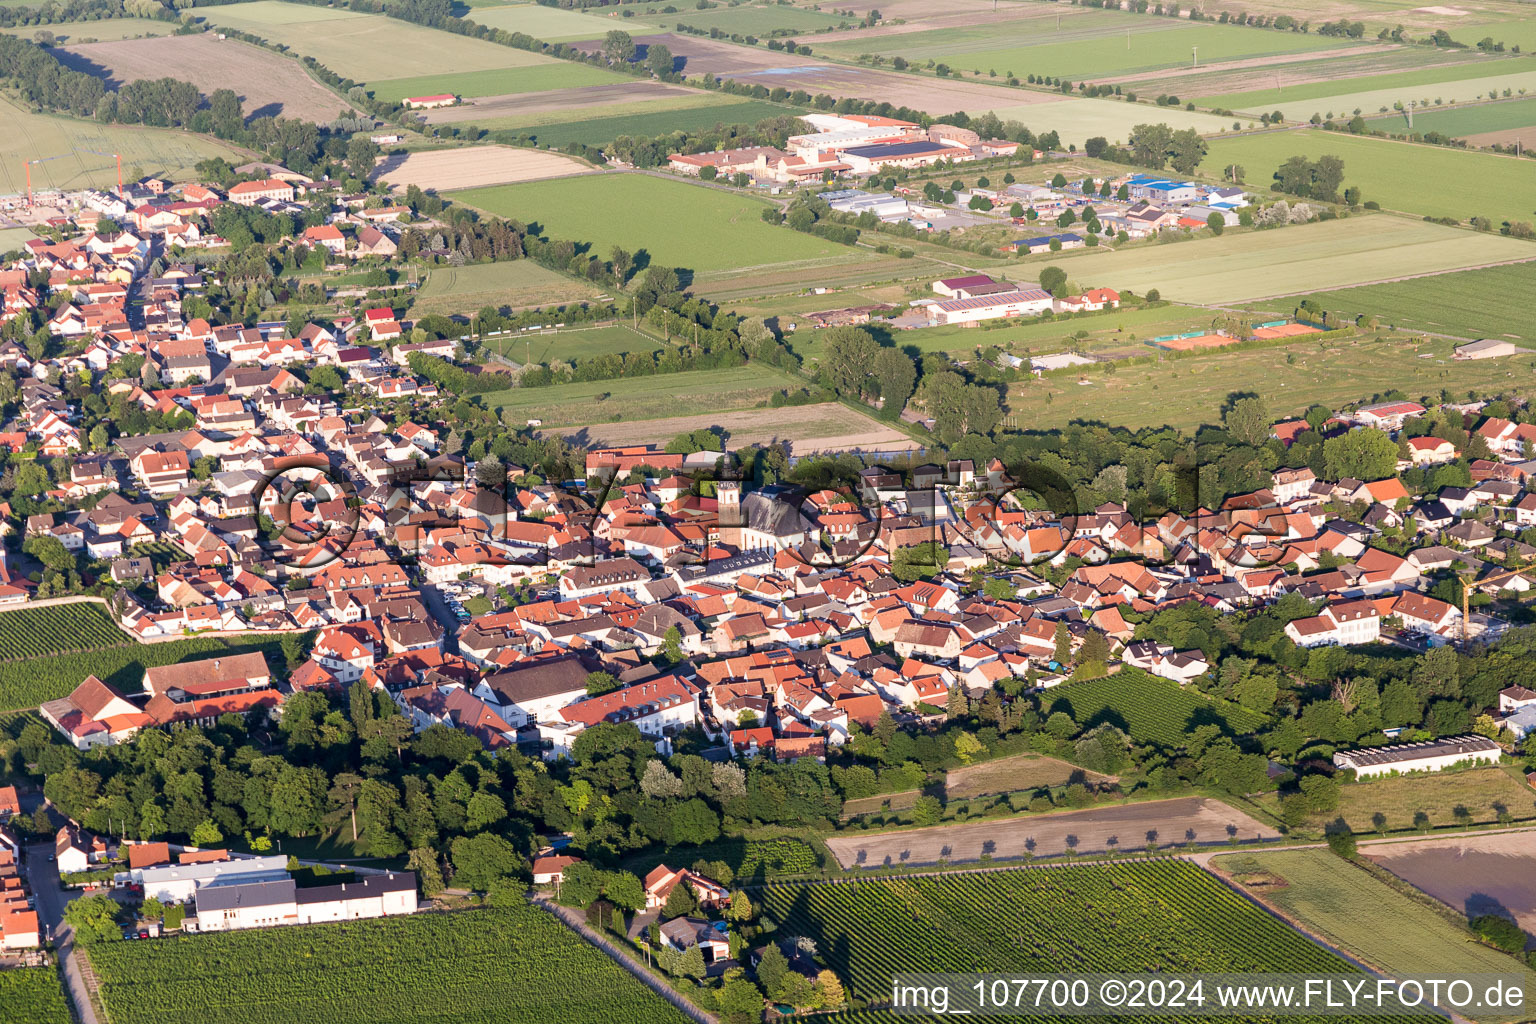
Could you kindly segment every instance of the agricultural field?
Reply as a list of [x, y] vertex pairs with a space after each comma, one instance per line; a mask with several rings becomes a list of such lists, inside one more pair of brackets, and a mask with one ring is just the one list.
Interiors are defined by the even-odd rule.
[[722, 125], [751, 124], [773, 117], [800, 115], [801, 110], [761, 101], [723, 103], [711, 102], [700, 104], [687, 97], [671, 97], [642, 105], [630, 112], [623, 111], [629, 104], [615, 104], [576, 110], [486, 120], [472, 119], [481, 127], [517, 135], [527, 134], [543, 146], [559, 149], [573, 142], [601, 146], [623, 135], [642, 136], [660, 136], [675, 131], [700, 132]]
[[1518, 95], [1521, 89], [1536, 90], [1536, 71], [1526, 70], [1529, 61], [1501, 61], [1484, 66], [1482, 77], [1467, 77], [1465, 73], [1474, 68], [1460, 64], [1390, 75], [1316, 82], [1276, 90], [1270, 89], [1200, 98], [1202, 105], [1225, 107], [1240, 112], [1256, 113], [1278, 109], [1292, 120], [1307, 120], [1315, 113], [1347, 116], [1357, 110], [1366, 115], [1392, 110], [1395, 103], [1416, 100], [1438, 108], [1439, 103], [1468, 102], [1507, 89]]
[[[1172, 301], [1223, 305], [1445, 271], [1536, 258], [1536, 246], [1520, 240], [1383, 215], [1367, 215], [1259, 231], [1231, 231], [1218, 238], [1203, 237], [1160, 244], [1131, 246], [1116, 253], [1082, 249], [1009, 265], [1001, 272], [1011, 280], [1034, 281], [1041, 262], [1056, 263], [1085, 286], [1106, 286], [1143, 294], [1154, 287]], [[1357, 179], [1346, 157], [1346, 179]], [[1479, 160], [1479, 154], [1451, 153], [1458, 157]], [[1481, 192], [1474, 181], [1468, 191]]]
[[413, 315], [474, 313], [486, 307], [517, 309], [540, 305], [556, 305], [593, 298], [598, 293], [591, 285], [547, 269], [530, 259], [517, 260], [432, 269], [421, 287], [412, 293], [411, 306]]
[[1023, 430], [1047, 430], [1079, 419], [1132, 428], [1165, 425], [1186, 430], [1217, 421], [1220, 407], [1230, 393], [1251, 390], [1255, 381], [1263, 381], [1269, 412], [1277, 418], [1299, 415], [1315, 403], [1334, 408], [1397, 388], [1413, 395], [1506, 390], [1517, 387], [1536, 367], [1536, 358], [1529, 356], [1481, 361], [1453, 361], [1451, 340], [1395, 337], [1388, 335], [1321, 343], [1303, 339], [1294, 344], [1176, 358], [1158, 355], [1156, 363], [1116, 366], [1116, 373], [1093, 372], [1080, 377], [1058, 375], [1011, 386], [1007, 402], [1011, 425]]
[[1536, 934], [1536, 853], [1532, 849], [1529, 833], [1496, 833], [1455, 838], [1433, 839], [1366, 846], [1364, 853], [1375, 863], [1468, 918], [1495, 913], [1514, 919], [1527, 933]]
[[824, 850], [812, 834], [768, 827], [744, 836], [727, 836], [705, 844], [674, 847], [671, 852], [654, 848], [621, 861], [621, 868], [643, 877], [659, 864], [669, 860], [692, 863], [700, 859], [723, 862], [730, 868], [738, 883], [814, 873], [827, 863]]
[[72, 22], [61, 22], [45, 25], [16, 26], [0, 29], [3, 33], [22, 36], [32, 40], [39, 31], [51, 32], [56, 44], [70, 45], [94, 42], [170, 35], [175, 29], [175, 23], [151, 19], [129, 18], [113, 18]]
[[1536, 124], [1536, 97], [1446, 108], [1437, 108], [1415, 112], [1411, 129], [1403, 113], [1395, 113], [1367, 120], [1371, 128], [1395, 133], [1436, 131], [1457, 138], [1463, 138], [1500, 133], [1510, 129], [1528, 128]]
[[[1495, 766], [1373, 779], [1342, 785], [1338, 809], [1315, 817], [1311, 824], [1319, 828], [1340, 817], [1357, 833], [1405, 831], [1420, 828], [1493, 823], [1501, 820], [1528, 821], [1536, 819], [1536, 793], [1526, 784], [1519, 772]], [[1273, 795], [1266, 795], [1260, 803], [1278, 808]]]
[[[1215, 857], [1215, 868], [1234, 877], [1234, 882], [1290, 920], [1377, 969], [1396, 976], [1432, 976], [1441, 971], [1462, 975], [1482, 972], [1522, 975], [1527, 990], [1536, 980], [1536, 975], [1514, 958], [1472, 941], [1470, 934], [1453, 918], [1397, 890], [1365, 869], [1336, 856], [1326, 849], [1317, 849], [1255, 852]], [[1481, 1021], [1510, 1020], [1495, 1014], [1475, 1018]]]
[[422, 188], [441, 192], [557, 177], [591, 173], [592, 169], [587, 164], [567, 156], [534, 150], [491, 145], [440, 149], [388, 154], [381, 159], [370, 176], [371, 181], [383, 180], [398, 190], [414, 184]]
[[1419, 74], [1441, 75], [1441, 80], [1483, 76], [1497, 69], [1493, 59], [1475, 50], [1438, 49], [1357, 41], [1352, 47], [1279, 56], [1262, 62], [1229, 62], [1167, 70], [1129, 77], [1118, 83], [1141, 94], [1171, 93], [1203, 105], [1218, 106], [1206, 98], [1273, 90], [1286, 96], [1326, 95], [1346, 87], [1339, 83], [1346, 80], [1389, 86], [1398, 75]]
[[[643, 84], [618, 73], [570, 61], [456, 73], [450, 72], [369, 82], [368, 90], [377, 100], [396, 103], [407, 97], [451, 92], [465, 99], [601, 86], [620, 88], [635, 88]], [[456, 107], [427, 112], [429, 119], [461, 109]]]
[[530, 417], [543, 419], [545, 429], [599, 424], [603, 427], [666, 416], [691, 415], [712, 415], [720, 418], [736, 410], [747, 409], [768, 400], [773, 392], [799, 385], [781, 372], [756, 365], [723, 370], [699, 371], [529, 388], [519, 387], [483, 396], [488, 408], [510, 410], [517, 418]]
[[34, 608], [21, 608], [0, 612], [0, 661], [13, 661], [40, 657], [52, 654], [85, 651], [132, 642], [132, 638], [115, 623], [101, 605], [94, 603], [75, 603]]
[[577, 436], [602, 445], [663, 444], [682, 433], [717, 426], [725, 426], [732, 446], [788, 442], [797, 457], [818, 452], [863, 451], [907, 451], [917, 446], [905, 432], [839, 403], [819, 403], [807, 405], [733, 410], [725, 423], [716, 412], [638, 421], [626, 421], [596, 424], [583, 428]]
[[589, 327], [543, 332], [516, 332], [510, 335], [483, 339], [483, 347], [518, 363], [541, 363], [566, 362], [613, 353], [621, 354], [633, 351], [653, 351], [663, 347], [663, 341], [623, 323], [609, 326]]
[[1289, 313], [1303, 300], [1310, 299], [1329, 311], [1351, 319], [1362, 314], [1376, 315], [1384, 325], [1474, 339], [1493, 337], [1536, 344], [1536, 325], [1531, 319], [1524, 296], [1536, 293], [1536, 262], [1522, 263], [1415, 278], [1399, 282], [1313, 293], [1253, 304], [1249, 309]]
[[154, 173], [177, 181], [192, 178], [194, 164], [217, 155], [237, 164], [249, 159], [228, 145], [210, 138], [174, 130], [117, 125], [109, 125], [46, 114], [33, 114], [0, 97], [0, 193], [25, 193], [27, 182], [23, 161], [68, 153], [68, 158], [35, 165], [32, 170], [33, 189], [101, 187], [116, 183], [116, 167], [111, 157], [99, 157], [87, 150], [122, 154], [123, 173], [129, 180]]
[[1113, 676], [1062, 685], [1046, 692], [1043, 713], [1066, 712], [1085, 730], [1107, 723], [1126, 731], [1137, 743], [1154, 743], [1171, 749], [1182, 745], [1187, 735], [1200, 725], [1215, 724], [1228, 734], [1250, 733], [1264, 724], [1264, 717], [1235, 704], [1221, 702], [1136, 669], [1126, 668]]
[[466, 20], [510, 32], [520, 32], [546, 42], [566, 42], [604, 36], [607, 31], [618, 28], [636, 34], [651, 30], [656, 26], [630, 18], [606, 17], [534, 4], [475, 6], [465, 16]]
[[278, 0], [256, 0], [252, 2], [205, 8], [198, 12], [208, 24], [242, 30], [312, 57], [341, 76], [361, 82], [434, 75], [449, 67], [454, 73], [556, 64], [554, 58], [426, 27], [378, 14], [362, 14], [343, 9], [282, 2]]
[[1198, 48], [1200, 61], [1253, 61], [1285, 54], [1341, 48], [1349, 41], [1317, 35], [1256, 31], [1250, 28], [1082, 8], [1066, 8], [1056, 21], [982, 23], [973, 27], [862, 37], [820, 48], [846, 58], [868, 53], [903, 57], [910, 61], [937, 61], [962, 70], [1025, 78], [1028, 74], [1092, 80], [1191, 65], [1193, 48]]
[[244, 643], [216, 638], [201, 637], [150, 644], [130, 642], [83, 652], [54, 654], [23, 660], [0, 663], [0, 711], [27, 709], [67, 695], [88, 675], [94, 675], [128, 695], [142, 691], [144, 672], [150, 668], [223, 653], [236, 654], [260, 651], [275, 670], [284, 665], [278, 639]]
[[[752, 35], [763, 37], [782, 31], [809, 33], [824, 29], [853, 28], [859, 20], [800, 7], [771, 4], [744, 4], [739, 6], [719, 6], [703, 11], [685, 8], [674, 15], [655, 15], [654, 20], [683, 24], [708, 31], [717, 28], [728, 34]], [[816, 40], [812, 38], [803, 41], [815, 46]]]
[[1085, 769], [1048, 756], [1031, 753], [1011, 756], [951, 770], [946, 774], [945, 795], [949, 800], [1043, 788], [1052, 788], [1078, 782], [1093, 785], [1114, 781], [1113, 777]]
[[730, 270], [740, 272], [790, 263], [811, 267], [818, 264], [860, 262], [866, 256], [858, 250], [811, 235], [764, 223], [759, 214], [767, 205], [762, 201], [698, 185], [638, 174], [609, 174], [455, 193], [453, 199], [492, 214], [538, 224], [542, 235], [591, 243], [599, 254], [619, 245], [633, 252], [647, 251], [653, 265], [682, 267], [700, 273]]
[[1279, 832], [1223, 802], [1203, 797], [1178, 798], [1104, 805], [1085, 810], [1028, 814], [955, 822], [937, 826], [878, 832], [846, 832], [826, 838], [826, 845], [844, 868], [934, 864], [940, 860], [975, 861], [984, 856], [999, 858], [1034, 858], [1108, 852], [1118, 853], [1181, 844], [1205, 845], [1273, 840]]
[[[1299, 130], [1255, 134], [1211, 141], [1201, 171], [1216, 177], [1233, 162], [1245, 168], [1248, 181], [1264, 189], [1274, 171], [1292, 156], [1302, 155], [1314, 159], [1329, 153], [1345, 161], [1345, 185], [1361, 187], [1366, 200], [1375, 200], [1384, 209], [1401, 211], [1418, 216], [1449, 217], [1464, 220], [1478, 215], [1495, 221], [1536, 219], [1536, 204], [1530, 188], [1532, 167], [1512, 157], [1314, 130]], [[1373, 259], [1366, 264], [1373, 270], [1386, 269], [1383, 262]], [[1496, 256], [1476, 262], [1495, 262]]]
[[575, 1024], [600, 1024], [614, 1019], [614, 1007], [624, 1006], [624, 1019], [639, 1024], [684, 1024], [686, 1018], [626, 971], [543, 911], [523, 904], [513, 908], [427, 914], [345, 923], [97, 944], [90, 953], [112, 1024], [158, 1024], [169, 1016], [209, 1024], [277, 1024], [322, 1020], [335, 1024], [373, 1024], [386, 1006], [391, 1024], [426, 1024], [450, 1017], [517, 1024], [544, 1024], [552, 1019]]
[[[851, 998], [879, 1006], [889, 999], [893, 973], [908, 971], [1005, 973], [1012, 971], [1080, 972], [1279, 971], [1350, 973], [1349, 965], [1273, 918], [1194, 865], [1174, 860], [1150, 863], [1079, 866], [951, 876], [866, 879], [853, 884], [771, 885], [761, 891], [764, 915], [778, 925], [776, 934], [808, 936], [845, 984]], [[837, 1015], [838, 1022], [902, 1020], [888, 1011], [873, 1009]]]
[[0, 970], [0, 1006], [4, 1007], [4, 1020], [9, 1024], [69, 1024], [74, 1018], [62, 990], [56, 967], [22, 968]]
[[85, 44], [52, 51], [66, 67], [101, 77], [110, 90], [135, 80], [164, 77], [168, 68], [175, 68], [175, 78], [194, 84], [207, 95], [221, 88], [232, 88], [241, 98], [246, 117], [279, 116], [326, 123], [352, 105], [311, 77], [297, 61], [233, 39], [218, 40], [212, 32], [196, 35]]

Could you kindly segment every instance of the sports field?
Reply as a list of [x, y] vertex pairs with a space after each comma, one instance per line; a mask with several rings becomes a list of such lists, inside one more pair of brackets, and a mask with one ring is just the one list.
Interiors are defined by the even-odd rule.
[[633, 351], [646, 352], [662, 349], [664, 342], [626, 324], [615, 324], [603, 326], [571, 328], [541, 332], [518, 332], [484, 339], [484, 347], [518, 363], [541, 363], [568, 362], [613, 353], [622, 354]]
[[973, 27], [871, 36], [860, 35], [824, 48], [843, 57], [869, 53], [903, 57], [910, 61], [939, 61], [959, 70], [1025, 77], [1029, 74], [1089, 80], [1192, 64], [1196, 47], [1200, 62], [1257, 59], [1273, 55], [1338, 48], [1348, 41], [1310, 34], [1261, 32], [1250, 28], [1082, 8], [1062, 8], [1059, 30], [1055, 18], [994, 22], [984, 18]]
[[[1527, 989], [1536, 982], [1536, 974], [1508, 955], [1477, 943], [1449, 916], [1401, 892], [1359, 866], [1347, 862], [1325, 849], [1228, 854], [1214, 859], [1214, 867], [1235, 877], [1233, 882], [1245, 892], [1275, 907], [1281, 914], [1382, 971], [1395, 976], [1432, 976], [1439, 972], [1460, 975], [1483, 972], [1522, 976]], [[1474, 1014], [1472, 1019], [1483, 1021], [1522, 1019], [1521, 1013], [1510, 1015]]]
[[197, 13], [211, 24], [241, 29], [314, 58], [341, 76], [363, 82], [434, 75], [449, 69], [454, 73], [555, 64], [553, 58], [421, 26], [379, 14], [363, 14], [341, 9], [283, 2], [279, 0], [256, 0], [247, 3], [201, 8]]
[[1467, 102], [1507, 88], [1517, 95], [1521, 89], [1536, 91], [1536, 71], [1527, 70], [1530, 61], [1503, 61], [1483, 68], [1481, 77], [1467, 77], [1479, 66], [1459, 64], [1398, 74], [1326, 81], [1289, 87], [1278, 91], [1271, 89], [1201, 98], [1200, 103], [1244, 112], [1281, 111], [1292, 120], [1308, 120], [1314, 112], [1348, 117], [1357, 109], [1365, 115], [1393, 109], [1395, 104], [1415, 100], [1433, 107], [1454, 102]]
[[520, 308], [537, 305], [555, 305], [592, 298], [598, 293], [591, 285], [562, 275], [528, 259], [432, 269], [422, 287], [412, 294], [412, 313], [419, 316], [434, 313], [474, 313], [486, 306]]
[[1528, 296], [1536, 295], [1536, 263], [1529, 262], [1411, 279], [1407, 281], [1299, 295], [1252, 305], [1253, 310], [1286, 313], [1308, 297], [1330, 311], [1352, 319], [1363, 313], [1377, 315], [1383, 324], [1467, 338], [1503, 338], [1529, 344], [1536, 343], [1536, 323], [1531, 316]]
[[710, 188], [640, 174], [601, 174], [568, 179], [456, 192], [453, 199], [496, 215], [538, 224], [542, 232], [551, 237], [592, 243], [600, 254], [615, 246], [648, 253], [654, 264], [701, 271], [738, 270], [795, 262], [827, 261], [854, 262], [862, 258], [858, 250], [763, 222], [759, 216], [766, 203]]
[[1098, 370], [1079, 377], [1063, 374], [1011, 386], [1007, 402], [1010, 424], [1020, 429], [1049, 430], [1080, 419], [1133, 428], [1163, 425], [1184, 429], [1218, 421], [1220, 408], [1230, 393], [1250, 391], [1262, 381], [1270, 414], [1278, 419], [1298, 415], [1315, 403], [1334, 408], [1397, 388], [1411, 395], [1437, 394], [1443, 387], [1456, 394], [1475, 389], [1481, 393], [1518, 388], [1536, 368], [1536, 355], [1481, 361], [1453, 361], [1451, 340], [1414, 341], [1389, 339], [1351, 339], [1325, 344], [1303, 338], [1291, 345], [1164, 359], [1156, 363], [1118, 366], [1113, 374]]
[[[1533, 166], [1511, 157], [1307, 129], [1212, 140], [1201, 170], [1213, 176], [1233, 162], [1245, 168], [1248, 182], [1265, 189], [1274, 171], [1292, 156], [1303, 155], [1313, 159], [1328, 153], [1344, 160], [1345, 184], [1362, 187], [1365, 199], [1377, 201], [1383, 209], [1402, 211], [1419, 216], [1450, 217], [1463, 220], [1479, 215], [1497, 222], [1507, 219], [1531, 221], [1536, 207], [1536, 190], [1533, 186]], [[1377, 278], [1393, 276], [1382, 272]]]
[[1395, 113], [1367, 120], [1372, 128], [1397, 133], [1434, 131], [1460, 138], [1477, 134], [1536, 125], [1536, 97], [1529, 98], [1414, 112], [1412, 128], [1408, 126], [1405, 114]]
[[23, 161], [67, 153], [66, 158], [35, 165], [32, 169], [33, 188], [78, 188], [115, 184], [116, 170], [113, 160], [88, 151], [122, 154], [123, 174], [130, 180], [150, 173], [184, 181], [192, 176], [194, 164], [213, 156], [221, 156], [236, 164], [249, 159], [226, 145], [210, 138], [176, 130], [111, 125], [29, 112], [0, 97], [0, 193], [25, 193], [27, 179]]
[[[1142, 292], [1157, 287], [1167, 299], [1198, 303], [1232, 303], [1452, 269], [1536, 257], [1533, 244], [1494, 234], [1485, 234], [1382, 215], [1370, 215], [1158, 245], [1136, 246], [1102, 255], [1089, 248], [1051, 258], [1081, 284]], [[1015, 280], [1034, 280], [1042, 260], [1010, 266], [1003, 273]]]
[[632, 80], [615, 72], [569, 61], [531, 65], [457, 73], [449, 72], [406, 78], [393, 78], [370, 82], [368, 87], [376, 99], [388, 102], [397, 102], [407, 97], [451, 93], [466, 99], [600, 85], [626, 84]]
[[729, 427], [729, 413], [766, 402], [774, 391], [802, 386], [781, 372], [767, 367], [752, 365], [722, 370], [680, 373], [533, 388], [516, 388], [484, 395], [488, 407], [509, 410], [518, 418], [542, 418], [545, 428], [616, 424], [639, 420], [688, 415], [719, 414], [719, 425]]
[[602, 145], [623, 135], [655, 137], [675, 131], [700, 132], [722, 125], [751, 124], [773, 117], [800, 115], [800, 110], [762, 101], [718, 102], [712, 94], [701, 94], [699, 100], [689, 96], [670, 97], [634, 104], [614, 104], [571, 111], [552, 111], [520, 117], [498, 118], [487, 120], [473, 119], [476, 124], [492, 130], [505, 130], [532, 136], [542, 145], [560, 148], [572, 142]]

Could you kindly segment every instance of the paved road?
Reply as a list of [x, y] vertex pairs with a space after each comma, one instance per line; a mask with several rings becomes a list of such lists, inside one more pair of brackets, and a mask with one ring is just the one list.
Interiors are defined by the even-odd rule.
[[462, 625], [447, 604], [444, 598], [435, 585], [423, 584], [418, 588], [429, 614], [445, 629], [445, 638], [444, 649], [445, 653], [458, 653], [458, 643], [457, 634]]
[[572, 909], [560, 906], [542, 897], [536, 897], [533, 901], [535, 905], [551, 913], [593, 945], [606, 954], [657, 993], [698, 1024], [719, 1024], [718, 1018], [701, 1010], [647, 970], [628, 954], [588, 927], [582, 916]]
[[57, 866], [50, 856], [53, 852], [52, 843], [40, 843], [27, 848], [29, 882], [33, 893], [40, 923], [54, 939], [60, 964], [70, 996], [82, 1024], [101, 1024], [92, 1005], [87, 986], [81, 971], [80, 957], [74, 955], [73, 931], [63, 920], [64, 906], [80, 894], [77, 890], [61, 889]]

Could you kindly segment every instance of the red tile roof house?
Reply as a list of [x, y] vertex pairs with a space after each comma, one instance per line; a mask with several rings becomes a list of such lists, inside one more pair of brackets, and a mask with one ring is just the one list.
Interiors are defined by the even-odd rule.
[[83, 750], [126, 741], [142, 728], [154, 724], [153, 719], [118, 691], [93, 675], [88, 677], [67, 697], [44, 703], [39, 709], [41, 716], [61, 732], [78, 749]]
[[456, 94], [439, 94], [435, 95], [405, 98], [402, 103], [409, 109], [431, 109], [454, 105], [458, 100]]
[[264, 199], [270, 199], [291, 202], [295, 199], [295, 188], [287, 182], [273, 178], [239, 183], [231, 187], [228, 192], [228, 197], [231, 202], [241, 205], [252, 206]]
[[644, 879], [647, 909], [659, 909], [665, 905], [668, 897], [678, 884], [685, 883], [692, 887], [701, 907], [720, 906], [730, 901], [730, 893], [724, 886], [687, 869], [674, 870], [663, 864], [653, 869]]

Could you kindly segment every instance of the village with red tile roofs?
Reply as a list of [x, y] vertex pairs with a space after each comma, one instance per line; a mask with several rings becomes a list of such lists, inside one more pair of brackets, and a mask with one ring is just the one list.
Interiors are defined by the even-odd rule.
[[[1521, 1024], [1536, 993], [1536, 270], [1529, 13], [1513, 0], [1385, 12], [1342, 0], [1248, 13], [1129, 0], [900, 0], [835, 9], [798, 0], [472, 0], [248, 0], [183, 8], [151, 0], [0, 4], [0, 1024], [747, 1024], [1123, 1013], [1101, 984], [1323, 978], [1387, 986], [1425, 977], [1478, 980], [1480, 1002], [1437, 989], [1418, 1011], [1476, 1024]], [[1401, 988], [1385, 1009], [1253, 1002], [1252, 1019], [1414, 1013]], [[1232, 1016], [1213, 1001], [1156, 1010], [1189, 1022]], [[1044, 1001], [999, 1008], [997, 992], [1034, 980]]]

